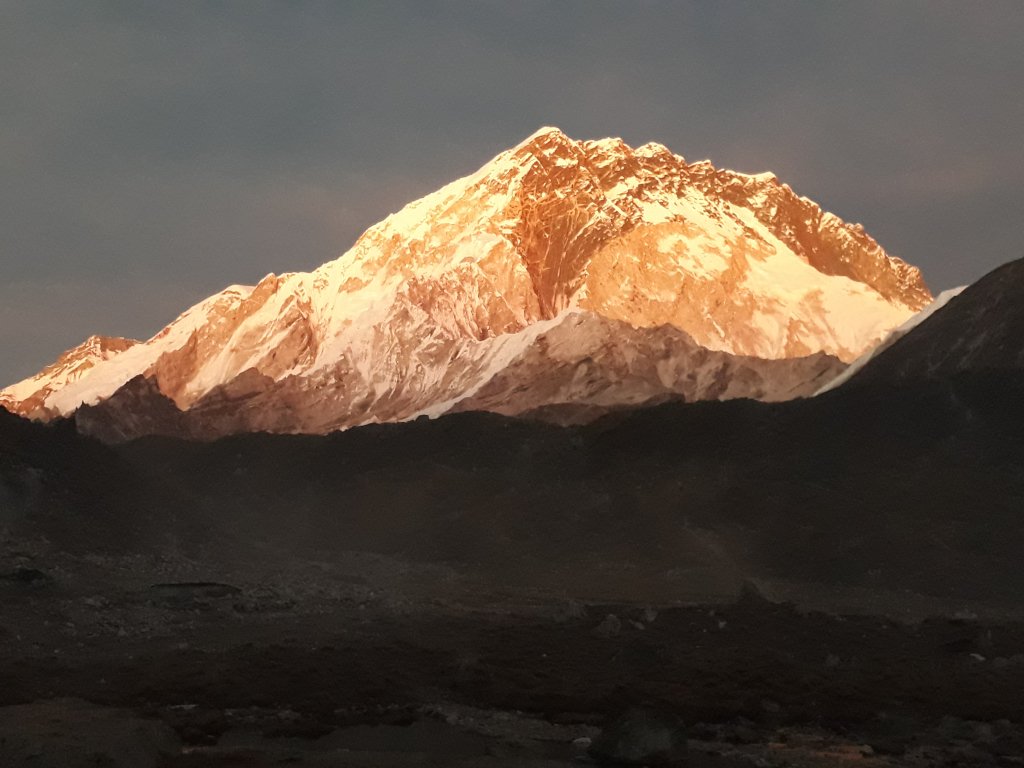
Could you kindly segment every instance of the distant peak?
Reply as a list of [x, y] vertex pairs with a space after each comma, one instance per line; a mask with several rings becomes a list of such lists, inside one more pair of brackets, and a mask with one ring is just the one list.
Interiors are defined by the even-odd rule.
[[[657, 158], [675, 158], [676, 156], [665, 145], [651, 141], [642, 145], [635, 150], [635, 154], [642, 157]], [[685, 162], [682, 157], [678, 157], [681, 162]]]
[[141, 343], [139, 340], [113, 336], [107, 336], [94, 334], [89, 336], [86, 340], [75, 349], [93, 349], [108, 350], [112, 349], [120, 351], [136, 344]]
[[606, 137], [606, 138], [591, 140], [584, 142], [586, 146], [605, 151], [614, 150], [620, 150], [629, 146], [620, 137]]
[[609, 137], [597, 139], [578, 141], [567, 135], [557, 127], [545, 126], [536, 131], [517, 145], [511, 151], [518, 154], [523, 152], [549, 154], [553, 152], [581, 151], [587, 154], [610, 155], [632, 155], [653, 159], [673, 159], [685, 163], [683, 158], [676, 155], [664, 145], [656, 142], [648, 142], [635, 150], [620, 137]]
[[581, 151], [583, 145], [567, 135], [556, 127], [547, 126], [538, 130], [510, 150], [498, 157], [506, 157], [510, 156], [522, 160], [529, 157], [566, 157], [578, 155]]
[[557, 127], [551, 126], [543, 126], [520, 142], [519, 146], [523, 146], [542, 138], [569, 138], [566, 134]]
[[730, 171], [732, 175], [742, 180], [758, 184], [778, 184], [778, 178], [775, 173], [768, 171], [751, 174], [734, 171]]

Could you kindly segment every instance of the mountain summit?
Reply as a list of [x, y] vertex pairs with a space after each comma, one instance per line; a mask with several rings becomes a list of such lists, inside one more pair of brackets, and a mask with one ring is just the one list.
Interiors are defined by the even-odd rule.
[[565, 402], [616, 405], [672, 394], [693, 398], [742, 396], [776, 400], [814, 391], [796, 382], [821, 378], [863, 352], [931, 300], [918, 270], [890, 256], [859, 226], [844, 223], [769, 174], [749, 175], [717, 169], [706, 161], [690, 163], [655, 142], [633, 149], [620, 140], [576, 141], [555, 128], [544, 128], [472, 173], [409, 205], [367, 230], [347, 253], [312, 272], [269, 275], [254, 287], [233, 286], [191, 308], [146, 343], [91, 341], [62, 358], [89, 358], [78, 368], [57, 364], [0, 392], [0, 406], [45, 419], [105, 402], [129, 382], [140, 391], [120, 399], [136, 408], [149, 397], [162, 396], [207, 425], [198, 431], [209, 435], [251, 429], [322, 432], [358, 424], [438, 414], [475, 404], [499, 411], [512, 398], [517, 412]]

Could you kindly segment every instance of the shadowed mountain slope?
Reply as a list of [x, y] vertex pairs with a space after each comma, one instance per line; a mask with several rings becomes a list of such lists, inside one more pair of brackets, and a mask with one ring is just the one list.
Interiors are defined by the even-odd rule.
[[911, 382], [923, 379], [948, 377], [966, 371], [1024, 370], [1024, 258], [1003, 265], [967, 288], [922, 323], [879, 354], [851, 379], [851, 384], [861, 385], [876, 382]]

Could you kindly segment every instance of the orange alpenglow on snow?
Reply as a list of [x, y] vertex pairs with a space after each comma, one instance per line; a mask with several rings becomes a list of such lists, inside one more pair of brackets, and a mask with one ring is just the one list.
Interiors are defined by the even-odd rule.
[[931, 297], [917, 269], [888, 255], [860, 226], [843, 223], [769, 174], [747, 175], [691, 163], [654, 142], [634, 149], [617, 139], [579, 141], [546, 127], [468, 176], [408, 205], [365, 232], [347, 253], [311, 272], [270, 275], [254, 287], [233, 286], [194, 306], [146, 343], [117, 340], [103, 347], [95, 338], [35, 376], [0, 391], [0, 405], [26, 415], [48, 419], [106, 401], [131, 380], [144, 376], [152, 390], [211, 423], [210, 434], [255, 429], [289, 432], [315, 432], [476, 407], [521, 413], [556, 403], [629, 404], [672, 393], [690, 399], [745, 396], [776, 400], [809, 393], [848, 363], [928, 304]]

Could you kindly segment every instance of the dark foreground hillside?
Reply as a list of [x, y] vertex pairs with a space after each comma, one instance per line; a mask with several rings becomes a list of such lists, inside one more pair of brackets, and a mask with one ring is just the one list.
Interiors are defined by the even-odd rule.
[[[1024, 435], [1024, 376], [1010, 371], [979, 371], [899, 387], [864, 383], [811, 400], [772, 405], [743, 401], [664, 406], [614, 414], [586, 427], [564, 428], [470, 412], [432, 421], [362, 428], [326, 437], [247, 435], [201, 444], [153, 438], [112, 448], [78, 436], [70, 424], [40, 427], [0, 413], [0, 706], [0, 738], [14, 732], [39, 745], [26, 723], [56, 722], [79, 755], [78, 733], [99, 733], [113, 765], [401, 765], [422, 764], [538, 765], [578, 757], [611, 719], [635, 705], [687, 724], [694, 765], [832, 765], [852, 759], [864, 765], [1019, 764], [1024, 676], [1023, 570]], [[147, 738], [149, 763], [112, 754], [136, 716], [160, 731]], [[0, 764], [21, 765], [17, 742], [0, 740]], [[11, 707], [66, 696], [82, 701]]]
[[248, 558], [252, 547], [265, 548], [271, 558], [322, 557], [353, 550], [451, 566], [467, 577], [505, 587], [571, 588], [647, 600], [732, 595], [746, 579], [787, 580], [966, 599], [1016, 602], [1024, 591], [1022, 506], [1024, 490], [1024, 373], [991, 371], [912, 385], [851, 387], [814, 399], [771, 405], [746, 401], [667, 405], [615, 414], [587, 427], [564, 428], [478, 413], [458, 414], [440, 420], [365, 427], [324, 437], [244, 435], [204, 444], [152, 438], [113, 448], [76, 436], [68, 424], [45, 428], [5, 417], [2, 434], [4, 518], [14, 536], [42, 532], [58, 546], [82, 550], [169, 547], [186, 554]]

